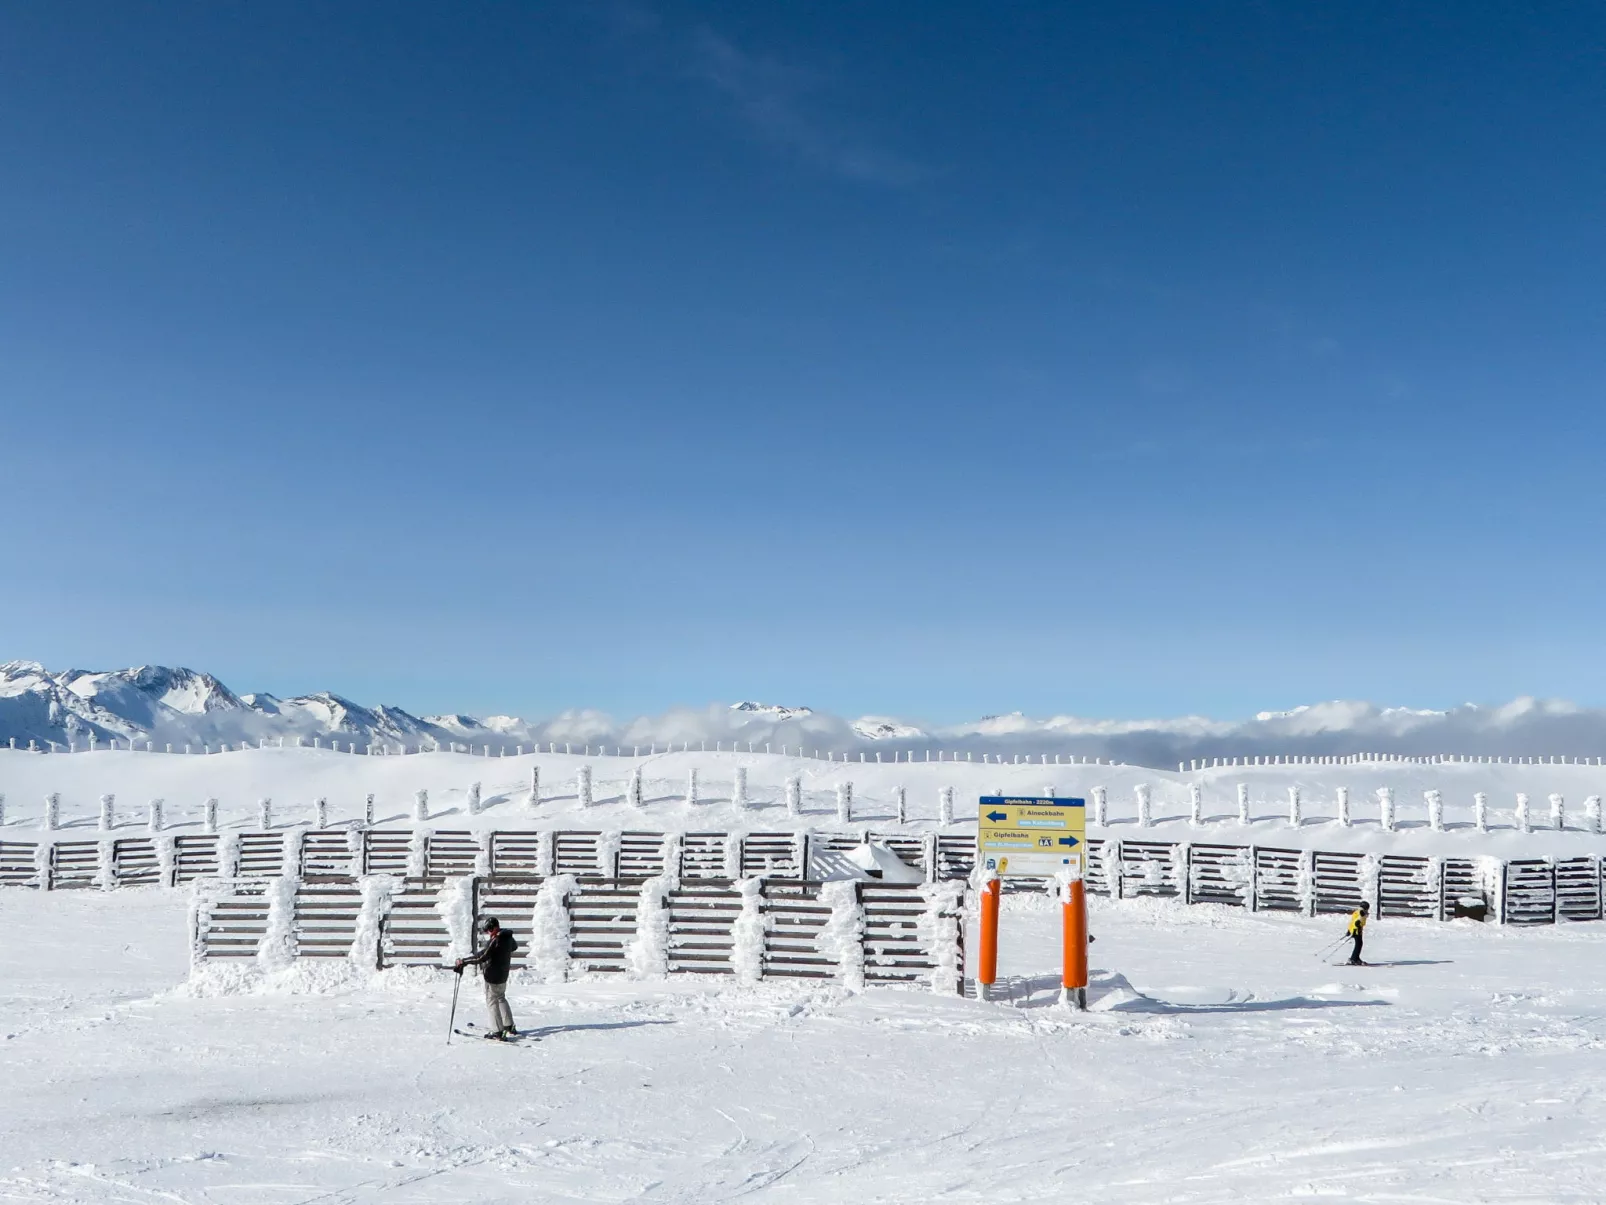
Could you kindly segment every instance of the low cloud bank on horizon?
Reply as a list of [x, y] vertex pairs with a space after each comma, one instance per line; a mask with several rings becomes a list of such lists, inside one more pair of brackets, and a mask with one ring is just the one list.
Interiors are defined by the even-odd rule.
[[1070, 716], [1036, 719], [1016, 713], [955, 725], [927, 726], [881, 715], [850, 719], [807, 709], [750, 702], [681, 709], [621, 720], [597, 710], [575, 709], [536, 722], [508, 716], [413, 715], [398, 708], [359, 704], [324, 691], [287, 700], [264, 694], [236, 695], [213, 676], [186, 669], [147, 667], [107, 672], [51, 671], [32, 661], [0, 664], [0, 741], [81, 746], [92, 737], [204, 746], [293, 736], [388, 744], [465, 743], [504, 748], [542, 743], [631, 748], [740, 743], [756, 748], [958, 750], [1072, 754], [1160, 766], [1196, 758], [1289, 754], [1328, 755], [1364, 752], [1490, 756], [1595, 756], [1606, 752], [1606, 710], [1526, 697], [1493, 708], [1469, 704], [1444, 711], [1383, 707], [1363, 702], [1334, 701], [1227, 722], [1196, 716], [1148, 720], [1104, 720]]

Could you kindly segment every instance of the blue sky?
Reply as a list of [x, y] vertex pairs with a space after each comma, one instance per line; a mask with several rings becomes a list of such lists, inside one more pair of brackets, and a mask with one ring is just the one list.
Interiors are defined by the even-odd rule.
[[1427, 707], [1532, 693], [1603, 704], [1602, 569], [1606, 11], [1597, 6], [1185, 4], [13, 5], [0, 48], [0, 501], [8, 550], [0, 587], [0, 654], [95, 668], [154, 661], [211, 669], [239, 690], [333, 689], [370, 703], [536, 715], [572, 705], [629, 713], [741, 696], [944, 722], [996, 711], [1232, 715], [1340, 696]]

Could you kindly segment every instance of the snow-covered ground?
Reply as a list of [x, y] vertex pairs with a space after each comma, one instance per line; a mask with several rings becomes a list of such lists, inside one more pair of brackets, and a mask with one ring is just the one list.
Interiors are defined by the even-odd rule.
[[[1606, 1174], [1606, 962], [1598, 923], [1520, 931], [1465, 923], [1376, 922], [1368, 947], [1374, 968], [1328, 967], [1313, 956], [1341, 923], [1153, 901], [1093, 902], [1094, 1012], [1077, 1016], [1053, 1005], [1057, 916], [1042, 898], [1006, 897], [1002, 957], [1008, 997], [991, 1004], [911, 990], [844, 991], [721, 982], [513, 984], [516, 1019], [542, 1038], [511, 1047], [445, 1037], [451, 976], [397, 970], [337, 986], [303, 973], [270, 990], [226, 995], [188, 981], [184, 893], [142, 888], [109, 894], [0, 891], [0, 1200], [22, 1202], [504, 1202], [935, 1201], [1245, 1202], [1310, 1196], [1369, 1202], [1601, 1201]], [[465, 982], [460, 1019], [481, 1020], [475, 982]]]
[[[909, 830], [937, 828], [942, 791], [954, 792], [954, 828], [973, 827], [978, 797], [994, 793], [1081, 796], [1091, 800], [1102, 787], [1108, 800], [1107, 835], [1467, 856], [1521, 857], [1563, 852], [1606, 852], [1606, 839], [1588, 829], [1585, 801], [1606, 792], [1606, 767], [1583, 765], [1413, 763], [1235, 767], [1185, 773], [1106, 765], [830, 762], [762, 753], [671, 753], [622, 758], [555, 754], [489, 757], [443, 752], [377, 758], [310, 748], [271, 748], [191, 756], [122, 751], [49, 755], [0, 749], [0, 794], [5, 795], [3, 834], [12, 841], [50, 839], [41, 827], [47, 795], [58, 794], [62, 827], [53, 837], [78, 840], [95, 835], [101, 795], [114, 795], [117, 822], [127, 835], [144, 829], [150, 799], [163, 798], [163, 823], [178, 832], [200, 832], [206, 798], [217, 797], [223, 828], [256, 828], [261, 798], [271, 799], [273, 825], [311, 824], [317, 799], [326, 798], [331, 826], [361, 820], [369, 793], [375, 796], [375, 823], [389, 827], [412, 824], [418, 790], [426, 791], [429, 823], [446, 828], [536, 827], [611, 830], [728, 831], [837, 828], [838, 788], [852, 783], [852, 827], [895, 829], [895, 791], [905, 790]], [[1377, 791], [1386, 787], [1394, 794], [1397, 832], [1382, 832]], [[576, 776], [585, 765], [592, 767], [595, 807], [580, 807]], [[1441, 792], [1445, 832], [1430, 830], [1425, 792]], [[802, 782], [801, 816], [788, 815], [784, 783], [794, 775]], [[738, 766], [746, 769], [750, 807], [735, 807], [733, 786]], [[1153, 828], [1138, 827], [1138, 787], [1150, 792]], [[1189, 790], [1201, 787], [1204, 825], [1189, 826]], [[1515, 811], [1519, 793], [1528, 795], [1532, 832], [1519, 832]], [[1339, 788], [1348, 789], [1353, 826], [1335, 823]], [[1474, 831], [1474, 795], [1486, 794], [1488, 832]], [[1251, 825], [1237, 823], [1238, 784], [1249, 787]], [[633, 771], [642, 774], [643, 807], [628, 803], [628, 782]], [[1550, 795], [1562, 796], [1564, 829], [1551, 829]], [[1300, 790], [1301, 823], [1290, 824], [1289, 788]], [[470, 816], [467, 796], [480, 782], [483, 811]], [[542, 802], [530, 804], [530, 782], [538, 769]], [[698, 802], [687, 803], [689, 780], [697, 771]]]

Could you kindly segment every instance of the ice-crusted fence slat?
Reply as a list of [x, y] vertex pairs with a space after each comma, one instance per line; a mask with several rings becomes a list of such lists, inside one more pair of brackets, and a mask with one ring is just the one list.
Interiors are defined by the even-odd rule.
[[101, 841], [67, 841], [39, 845], [47, 868], [46, 885], [51, 890], [96, 888], [104, 889], [111, 885], [108, 878], [109, 859]]
[[1253, 910], [1306, 912], [1305, 889], [1308, 880], [1304, 870], [1304, 850], [1255, 846], [1252, 855], [1254, 871]]
[[1248, 887], [1252, 877], [1244, 861], [1244, 850], [1237, 846], [1195, 842], [1188, 847], [1186, 858], [1186, 903], [1211, 903], [1243, 907], [1247, 901]]
[[193, 962], [225, 958], [255, 959], [268, 928], [275, 884], [269, 880], [203, 879], [196, 881], [191, 900]]
[[1557, 919], [1571, 921], [1598, 920], [1602, 918], [1601, 874], [1599, 859], [1590, 855], [1554, 859], [1553, 866], [1556, 901], [1555, 910]]
[[1554, 869], [1549, 859], [1519, 859], [1507, 861], [1504, 866], [1501, 912], [1501, 919], [1505, 924], [1526, 925], [1554, 923], [1557, 913]]
[[1168, 843], [1124, 840], [1117, 843], [1118, 899], [1145, 895], [1174, 896], [1182, 893], [1183, 888], [1174, 852], [1178, 847]]
[[44, 885], [45, 879], [41, 876], [38, 858], [39, 844], [32, 842], [0, 841], [0, 886], [13, 886], [38, 888]]
[[416, 830], [390, 830], [367, 828], [361, 835], [362, 854], [359, 874], [386, 874], [402, 877], [410, 874], [412, 862], [411, 852]]
[[774, 879], [763, 879], [761, 908], [764, 918], [762, 977], [767, 978], [832, 979], [837, 973], [837, 961], [821, 947], [820, 940], [833, 913], [830, 902], [822, 898], [823, 884]]
[[637, 910], [641, 892], [635, 884], [611, 878], [599, 880], [579, 878], [568, 894], [570, 967], [578, 973], [621, 973], [631, 968], [631, 950], [637, 939], [639, 919]]
[[102, 885], [106, 888], [117, 886], [151, 886], [164, 885], [167, 880], [163, 873], [163, 862], [156, 839], [145, 837], [130, 837], [104, 843], [104, 847], [109, 847], [110, 857], [106, 858], [106, 848], [102, 848], [102, 865], [109, 868], [110, 874], [102, 876]]
[[1441, 888], [1436, 876], [1438, 864], [1426, 857], [1391, 855], [1383, 855], [1378, 861], [1376, 913], [1380, 918], [1394, 917], [1437, 918], [1441, 907]]
[[452, 936], [438, 907], [441, 884], [415, 877], [404, 880], [392, 891], [381, 934], [381, 957], [384, 965], [445, 965], [449, 963]]
[[733, 928], [742, 910], [742, 898], [731, 883], [713, 880], [685, 881], [670, 896], [670, 942], [669, 969], [671, 974], [692, 973], [732, 974], [734, 970], [732, 964]]
[[[296, 953], [298, 957], [352, 958], [364, 909], [364, 892], [357, 882], [348, 878], [322, 880], [301, 879], [294, 900]], [[377, 966], [377, 946], [373, 964]]]

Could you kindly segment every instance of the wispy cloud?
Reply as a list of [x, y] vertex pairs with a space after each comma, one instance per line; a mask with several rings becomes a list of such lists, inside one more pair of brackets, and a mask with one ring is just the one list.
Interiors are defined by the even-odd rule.
[[815, 166], [854, 181], [892, 187], [908, 186], [928, 177], [929, 171], [913, 161], [874, 144], [824, 117], [815, 98], [827, 83], [818, 72], [747, 51], [706, 26], [695, 31], [689, 39], [691, 73], [729, 99], [739, 117], [762, 139]]
[[712, 26], [677, 28], [653, 8], [635, 0], [602, 0], [584, 11], [600, 21], [610, 32], [673, 73], [697, 82], [724, 100], [731, 113], [762, 143], [812, 168], [853, 182], [884, 187], [908, 187], [934, 175], [928, 167], [883, 145], [864, 131], [863, 124], [832, 110], [833, 94], [840, 91], [830, 75], [809, 65], [788, 62], [745, 48]]

